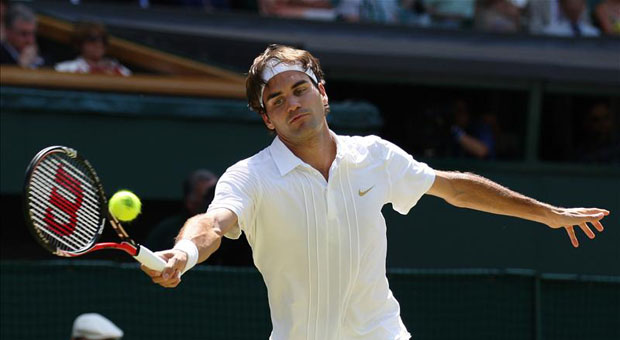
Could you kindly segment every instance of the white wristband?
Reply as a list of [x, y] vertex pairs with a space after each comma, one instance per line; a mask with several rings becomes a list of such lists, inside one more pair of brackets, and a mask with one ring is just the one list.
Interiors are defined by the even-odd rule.
[[199, 256], [199, 252], [197, 247], [196, 247], [195, 243], [187, 239], [183, 239], [176, 243], [173, 249], [180, 250], [186, 253], [188, 257], [187, 262], [184, 269], [181, 274], [185, 273], [187, 271], [196, 265]]

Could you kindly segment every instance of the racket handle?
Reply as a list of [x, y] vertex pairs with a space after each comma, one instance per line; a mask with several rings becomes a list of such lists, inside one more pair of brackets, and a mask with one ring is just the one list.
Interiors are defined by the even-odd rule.
[[163, 259], [156, 255], [150, 250], [144, 246], [138, 245], [137, 255], [133, 257], [139, 262], [143, 264], [147, 267], [154, 270], [161, 272], [165, 268], [166, 263]]

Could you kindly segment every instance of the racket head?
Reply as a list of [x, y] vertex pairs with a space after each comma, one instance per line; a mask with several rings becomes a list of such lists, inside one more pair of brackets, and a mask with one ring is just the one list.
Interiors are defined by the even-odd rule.
[[87, 252], [92, 247], [102, 234], [107, 215], [107, 201], [99, 179], [90, 163], [75, 150], [64, 146], [50, 146], [40, 151], [31, 161], [26, 171], [23, 193], [23, 202], [26, 224], [30, 232], [41, 246], [52, 253], [59, 256], [77, 256]]

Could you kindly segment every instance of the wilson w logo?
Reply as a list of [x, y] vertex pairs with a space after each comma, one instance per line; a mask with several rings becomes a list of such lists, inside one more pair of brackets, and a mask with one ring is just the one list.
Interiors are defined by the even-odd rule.
[[[77, 224], [77, 210], [81, 207], [83, 199], [83, 192], [80, 181], [64, 170], [62, 164], [58, 164], [55, 175], [54, 182], [58, 185], [52, 188], [48, 202], [57, 209], [65, 213], [68, 217], [68, 222], [64, 223], [59, 222], [57, 218], [53, 213], [54, 209], [50, 206], [46, 207], [45, 215], [43, 220], [48, 229], [59, 235], [67, 236], [73, 233]], [[59, 187], [65, 189], [64, 192], [70, 192], [75, 198], [73, 201], [64, 196], [62, 190], [59, 190]]]

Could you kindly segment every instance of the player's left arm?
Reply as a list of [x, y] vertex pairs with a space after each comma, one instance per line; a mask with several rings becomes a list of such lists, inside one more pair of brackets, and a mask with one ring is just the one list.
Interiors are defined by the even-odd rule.
[[609, 215], [609, 210], [594, 208], [566, 208], [556, 207], [536, 200], [513, 191], [481, 176], [473, 174], [447, 171], [436, 171], [435, 181], [427, 193], [441, 198], [454, 206], [482, 211], [497, 214], [512, 216], [538, 222], [555, 229], [564, 228], [567, 232], [573, 246], [577, 248], [579, 244], [573, 227], [578, 226], [591, 239], [596, 236], [590, 228], [589, 224], [599, 231], [603, 231], [603, 226], [600, 221], [605, 216]]

